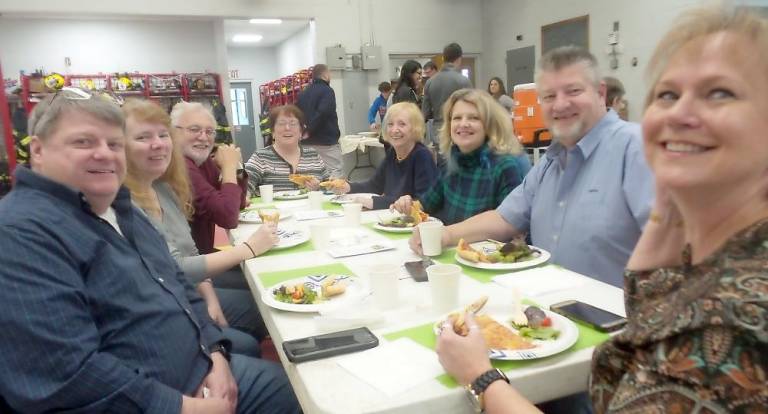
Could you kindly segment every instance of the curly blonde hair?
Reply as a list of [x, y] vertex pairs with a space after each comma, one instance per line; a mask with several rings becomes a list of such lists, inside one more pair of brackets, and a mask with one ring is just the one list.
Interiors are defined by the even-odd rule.
[[508, 153], [516, 155], [522, 153], [522, 146], [512, 132], [512, 122], [507, 111], [487, 92], [479, 89], [461, 89], [454, 92], [444, 104], [442, 109], [444, 122], [439, 132], [440, 138], [440, 148], [442, 153], [448, 155], [453, 144], [451, 136], [451, 120], [453, 108], [458, 101], [466, 102], [476, 106], [485, 130], [488, 145], [494, 153]]
[[[137, 99], [130, 99], [123, 105], [122, 109], [126, 119], [133, 118], [137, 121], [164, 125], [169, 130], [173, 144], [171, 160], [165, 172], [159, 179], [167, 183], [174, 192], [177, 204], [184, 213], [187, 219], [191, 218], [194, 212], [192, 200], [193, 195], [186, 164], [181, 148], [178, 144], [178, 134], [171, 126], [171, 118], [162, 107], [152, 101]], [[124, 184], [131, 192], [134, 202], [141, 208], [145, 210], [151, 207], [149, 195], [139, 192], [136, 178], [137, 168], [130, 158], [127, 161], [127, 172]]]

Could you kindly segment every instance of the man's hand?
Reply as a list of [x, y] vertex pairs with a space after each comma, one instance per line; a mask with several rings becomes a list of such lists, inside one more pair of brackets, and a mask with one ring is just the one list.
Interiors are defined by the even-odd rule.
[[460, 384], [465, 385], [471, 382], [483, 373], [492, 368], [488, 355], [488, 350], [482, 335], [472, 313], [468, 312], [465, 317], [466, 323], [469, 328], [468, 336], [463, 337], [455, 333], [451, 323], [447, 322], [442, 325], [436, 346], [436, 351], [439, 357], [439, 361], [446, 371], [457, 380]]
[[229, 408], [228, 413], [234, 413], [236, 409], [238, 392], [237, 385], [230, 370], [228, 362], [220, 352], [215, 352], [210, 355], [213, 362], [212, 368], [199, 387], [195, 396], [199, 398], [204, 397], [202, 389], [207, 388], [209, 392], [208, 398], [215, 399], [222, 399], [226, 401]]
[[182, 403], [181, 414], [229, 414], [234, 413], [234, 409], [226, 399], [220, 398], [209, 398], [205, 399], [201, 398], [194, 398], [186, 396], [183, 396]]
[[241, 155], [240, 149], [232, 145], [220, 145], [217, 150], [215, 156], [215, 161], [218, 167], [223, 170], [228, 168], [232, 168], [236, 170], [241, 163], [242, 156]]
[[390, 208], [391, 210], [393, 208], [402, 214], [410, 214], [411, 209], [413, 201], [410, 195], [403, 195], [391, 205]]

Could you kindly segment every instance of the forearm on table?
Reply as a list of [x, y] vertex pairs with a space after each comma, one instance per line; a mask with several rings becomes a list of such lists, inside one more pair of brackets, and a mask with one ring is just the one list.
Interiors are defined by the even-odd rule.
[[541, 414], [540, 410], [521, 395], [511, 386], [503, 381], [496, 381], [491, 383], [483, 394], [485, 413], [492, 414]]
[[510, 239], [519, 232], [510, 224], [504, 220], [498, 212], [493, 210], [481, 213], [464, 221], [447, 227], [446, 230], [449, 245], [456, 245], [461, 237], [469, 242], [487, 239], [504, 240]]
[[243, 243], [241, 243], [229, 249], [216, 252], [205, 255], [206, 275], [209, 277], [214, 277], [229, 269], [245, 260], [252, 258], [254, 253]]

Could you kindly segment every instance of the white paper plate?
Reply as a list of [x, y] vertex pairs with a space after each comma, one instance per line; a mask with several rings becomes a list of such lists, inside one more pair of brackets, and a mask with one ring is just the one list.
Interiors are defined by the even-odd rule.
[[374, 196], [377, 194], [367, 193], [353, 193], [348, 194], [337, 195], [328, 200], [332, 203], [341, 205], [351, 203], [356, 201], [352, 199], [352, 196]]
[[280, 191], [274, 192], [273, 197], [276, 200], [292, 200], [308, 198], [308, 192], [303, 192], [303, 193], [299, 190], [289, 190], [287, 191]]
[[272, 247], [272, 250], [278, 250], [296, 246], [306, 242], [310, 239], [310, 234], [307, 230], [291, 228], [278, 228], [277, 233], [279, 241], [276, 245]]
[[[262, 221], [258, 214], [258, 209], [248, 209], [241, 212], [239, 216], [239, 221], [244, 223], [257, 224], [261, 224]], [[279, 220], [281, 221], [292, 216], [292, 213], [288, 211], [281, 211]]]
[[369, 137], [376, 138], [379, 136], [379, 132], [365, 131], [363, 132], [359, 132], [355, 135], [360, 135], [365, 137]]
[[[489, 358], [499, 360], [526, 360], [543, 358], [557, 354], [566, 350], [575, 344], [579, 336], [579, 331], [577, 326], [570, 320], [558, 314], [542, 308], [542, 309], [552, 320], [552, 327], [560, 331], [560, 335], [555, 340], [531, 340], [535, 346], [534, 348], [518, 350], [498, 349], [489, 349]], [[504, 326], [510, 328], [514, 333], [519, 332], [510, 325], [511, 315], [498, 312], [496, 309], [491, 309], [487, 312], [481, 310], [479, 314], [487, 314]], [[447, 314], [441, 321], [434, 324], [433, 329], [436, 335], [438, 335], [441, 324], [447, 318]]]
[[[529, 246], [540, 253], [537, 257], [523, 261], [511, 263], [487, 263], [473, 262], [460, 257], [456, 252], [455, 257], [456, 261], [467, 266], [483, 269], [498, 270], [518, 270], [537, 266], [547, 262], [551, 256], [549, 252], [540, 248], [533, 246]], [[499, 249], [496, 243], [485, 241], [470, 243], [474, 249], [482, 251], [486, 254], [490, 254]]]
[[[375, 229], [386, 232], [397, 233], [409, 233], [413, 232], [414, 227], [395, 227], [382, 225], [379, 221], [372, 227]], [[433, 221], [440, 222], [440, 220], [434, 217], [429, 217], [427, 221]]]
[[262, 299], [265, 304], [276, 309], [294, 312], [317, 312], [330, 310], [336, 307], [341, 307], [361, 299], [367, 295], [367, 290], [359, 278], [352, 276], [341, 276], [347, 285], [345, 293], [314, 304], [297, 304], [281, 302], [274, 298], [273, 289], [278, 288], [282, 285], [292, 285], [303, 283], [307, 287], [319, 292], [321, 284], [327, 277], [333, 276], [337, 277], [340, 275], [312, 275], [294, 279], [266, 288], [262, 294]]

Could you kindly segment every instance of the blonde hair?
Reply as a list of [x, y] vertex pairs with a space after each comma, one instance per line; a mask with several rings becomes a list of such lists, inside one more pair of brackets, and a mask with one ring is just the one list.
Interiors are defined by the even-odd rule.
[[[177, 134], [171, 126], [171, 119], [164, 109], [152, 101], [137, 99], [129, 99], [122, 108], [126, 119], [133, 118], [137, 121], [163, 125], [168, 128], [172, 142], [172, 151], [171, 160], [167, 169], [159, 179], [167, 183], [173, 191], [177, 204], [187, 219], [191, 218], [194, 211], [192, 200], [192, 191], [187, 169], [181, 147], [178, 143]], [[139, 192], [136, 177], [137, 167], [128, 156], [127, 163], [127, 172], [124, 184], [130, 190], [134, 201], [140, 208], [147, 210], [151, 208], [151, 201], [148, 194]]]
[[479, 89], [461, 89], [454, 92], [442, 107], [444, 122], [440, 130], [440, 148], [442, 153], [449, 157], [453, 142], [451, 138], [451, 120], [453, 108], [458, 101], [463, 101], [474, 105], [477, 109], [484, 127], [488, 145], [494, 153], [510, 153], [516, 155], [522, 153], [522, 148], [512, 131], [512, 122], [507, 111], [487, 92]]
[[[756, 51], [763, 51], [768, 50], [768, 21], [747, 9], [721, 5], [719, 6], [708, 6], [692, 9], [681, 14], [673, 24], [671, 30], [666, 33], [657, 46], [649, 62], [646, 72], [649, 87], [645, 103], [646, 109], [653, 99], [653, 91], [660, 77], [667, 67], [671, 58], [682, 48], [692, 41], [719, 32], [728, 32], [742, 35], [753, 42]], [[762, 53], [755, 53], [762, 58]]]
[[383, 136], [384, 140], [389, 141], [390, 137], [387, 125], [391, 117], [395, 116], [398, 114], [404, 114], [407, 116], [413, 132], [416, 135], [415, 142], [423, 142], [423, 138], [426, 130], [425, 121], [420, 109], [413, 102], [400, 102], [388, 108], [382, 124]]

